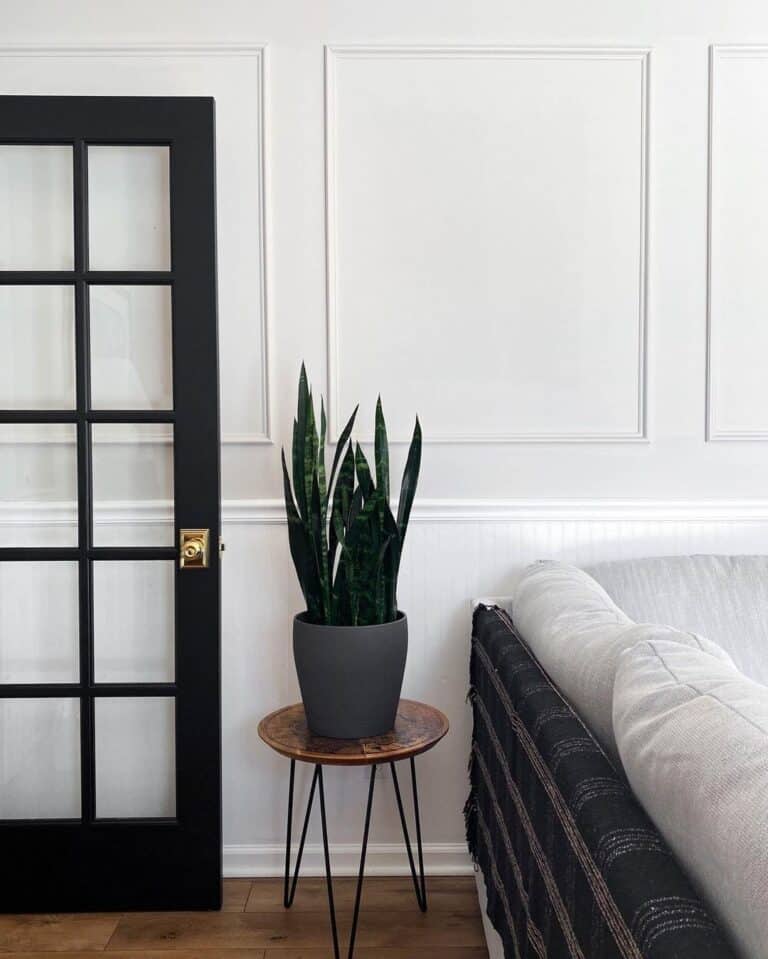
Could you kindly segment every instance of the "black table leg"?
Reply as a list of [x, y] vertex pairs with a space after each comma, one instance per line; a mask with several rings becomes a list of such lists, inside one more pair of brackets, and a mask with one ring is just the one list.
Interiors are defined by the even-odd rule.
[[370, 825], [374, 789], [377, 767], [375, 764], [371, 766], [368, 796], [365, 819], [360, 864], [359, 868], [352, 925], [350, 935], [348, 954], [348, 959], [352, 959], [354, 949], [364, 875], [364, 871]]
[[339, 959], [339, 951], [338, 936], [334, 903], [329, 849], [327, 829], [322, 767], [317, 764], [316, 771], [319, 783], [319, 789], [322, 833], [327, 887], [334, 953], [335, 959]]
[[303, 825], [300, 839], [292, 882], [290, 864], [295, 778], [295, 762], [292, 758], [290, 767], [285, 866], [283, 903], [285, 908], [290, 908], [294, 901], [301, 863], [316, 787], [318, 787], [320, 802], [321, 826], [330, 917], [335, 959], [340, 958], [333, 892], [323, 782], [322, 767], [319, 763], [315, 766]]
[[416, 869], [397, 775], [394, 761], [390, 763], [396, 798], [412, 877], [418, 905], [422, 912], [427, 912], [427, 902], [423, 855], [420, 818], [414, 757], [410, 757], [412, 788], [419, 868], [419, 874], [417, 879]]
[[292, 831], [293, 805], [295, 776], [295, 760], [291, 760], [290, 771], [285, 865], [284, 888], [284, 908], [290, 908], [294, 900], [299, 873], [313, 802], [315, 789], [319, 778], [320, 766], [316, 766], [312, 779], [305, 817], [303, 824], [292, 883], [290, 883], [290, 858]]
[[[322, 765], [316, 765], [313, 776], [292, 879], [290, 862], [293, 816], [295, 777], [295, 760], [291, 760], [289, 786], [284, 889], [284, 906], [289, 909], [294, 900], [316, 787], [319, 795], [323, 849], [334, 957], [340, 959], [340, 955], [331, 870]], [[390, 763], [400, 819], [417, 901], [421, 911], [426, 913], [427, 903], [420, 817], [414, 757], [410, 757], [410, 763], [418, 861], [418, 875], [416, 867], [394, 761]], [[377, 765], [373, 764], [371, 768], [353, 915], [347, 959], [353, 958], [359, 916], [370, 827]]]

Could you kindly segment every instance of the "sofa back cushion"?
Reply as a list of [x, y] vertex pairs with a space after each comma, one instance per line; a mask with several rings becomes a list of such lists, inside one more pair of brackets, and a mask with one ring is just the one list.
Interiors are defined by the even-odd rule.
[[614, 678], [621, 653], [645, 639], [668, 639], [706, 650], [729, 661], [727, 654], [705, 639], [667, 626], [635, 623], [612, 600], [605, 591], [589, 574], [573, 566], [556, 562], [540, 562], [528, 567], [519, 582], [513, 605], [513, 616], [516, 628], [541, 665], [612, 758], [619, 761], [612, 723], [612, 702]]
[[613, 710], [615, 735], [624, 769], [633, 790], [745, 957], [752, 959], [768, 959], [768, 817], [765, 812], [768, 793], [768, 689], [742, 675], [734, 666], [701, 650], [662, 640], [642, 641], [622, 656], [616, 675]]
[[607, 562], [588, 567], [588, 571], [630, 618], [637, 621], [662, 623], [705, 636], [728, 651], [738, 668], [752, 679], [768, 685], [768, 556], [733, 556], [696, 555], [650, 558]]

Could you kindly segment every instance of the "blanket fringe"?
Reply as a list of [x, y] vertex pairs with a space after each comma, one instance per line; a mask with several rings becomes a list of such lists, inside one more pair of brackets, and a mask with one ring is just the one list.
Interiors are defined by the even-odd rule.
[[470, 791], [463, 810], [467, 843], [472, 860], [477, 865], [478, 859], [477, 822], [478, 802], [477, 804], [476, 761], [473, 751], [468, 762], [469, 769]]
[[[473, 748], [469, 754], [468, 767], [468, 775], [470, 786], [470, 791], [463, 810], [465, 825], [466, 838], [470, 854], [476, 867], [478, 863], [478, 843], [477, 834], [478, 812], [478, 803], [477, 794], [478, 778], [477, 762]], [[477, 606], [474, 611], [472, 625], [472, 650], [470, 658], [470, 681], [466, 698], [467, 702], [473, 706], [473, 726], [474, 728], [474, 703], [478, 695], [475, 683], [475, 665], [474, 642], [477, 636], [477, 630], [479, 617], [488, 610], [486, 606]], [[472, 743], [476, 742], [473, 727]]]
[[[475, 713], [474, 704], [478, 694], [474, 683], [470, 682], [467, 693], [466, 701], [473, 706], [473, 723], [472, 744], [468, 760], [468, 776], [470, 787], [470, 791], [464, 806], [463, 812], [464, 816], [466, 838], [471, 858], [477, 867], [478, 861], [477, 816], [478, 805], [477, 794], [478, 777], [477, 762], [474, 750], [475, 736]], [[470, 677], [472, 680], [474, 673], [474, 651], [473, 651], [470, 664]]]

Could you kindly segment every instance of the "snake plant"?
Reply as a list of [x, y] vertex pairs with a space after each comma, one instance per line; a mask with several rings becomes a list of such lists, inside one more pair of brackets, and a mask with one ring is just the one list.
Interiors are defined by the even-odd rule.
[[376, 407], [374, 445], [375, 479], [360, 445], [352, 443], [351, 434], [358, 410], [357, 406], [339, 437], [329, 474], [325, 467], [326, 417], [322, 396], [319, 436], [312, 395], [303, 363], [299, 381], [297, 414], [293, 424], [292, 467], [293, 490], [284, 449], [282, 463], [290, 549], [309, 615], [313, 623], [356, 626], [393, 622], [397, 615], [397, 581], [404, 541], [419, 474], [421, 455], [421, 428], [417, 417], [403, 475], [396, 519], [390, 507], [389, 454], [386, 428], [380, 397]]

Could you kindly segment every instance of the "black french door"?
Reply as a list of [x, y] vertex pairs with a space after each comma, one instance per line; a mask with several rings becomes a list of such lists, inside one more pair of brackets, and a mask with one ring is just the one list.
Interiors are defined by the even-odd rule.
[[205, 98], [22, 97], [0, 97], [0, 859], [0, 912], [220, 908], [221, 900], [219, 445], [215, 258], [214, 103]]

